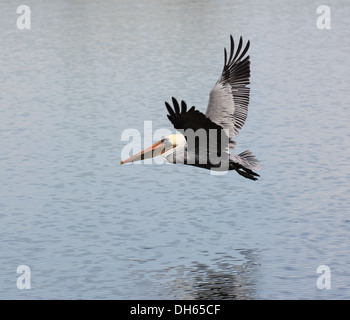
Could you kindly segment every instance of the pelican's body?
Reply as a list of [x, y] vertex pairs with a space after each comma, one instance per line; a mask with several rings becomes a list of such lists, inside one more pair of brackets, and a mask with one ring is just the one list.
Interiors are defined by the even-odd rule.
[[185, 102], [181, 100], [181, 107], [176, 99], [172, 97], [173, 108], [166, 102], [166, 106], [169, 113], [168, 118], [180, 133], [169, 135], [152, 146], [120, 163], [131, 162], [161, 155], [163, 159], [171, 163], [191, 165], [208, 169], [219, 170], [235, 170], [241, 175], [248, 179], [257, 180], [258, 174], [253, 171], [260, 168], [258, 160], [248, 149], [237, 156], [231, 153], [236, 144], [233, 138], [237, 135], [244, 124], [247, 116], [250, 90], [248, 86], [250, 75], [250, 65], [249, 56], [244, 57], [249, 48], [249, 41], [241, 52], [243, 42], [241, 37], [236, 53], [234, 49], [234, 42], [231, 35], [231, 47], [229, 59], [224, 48], [224, 55], [225, 59], [222, 74], [210, 93], [206, 115], [192, 107], [188, 110]]

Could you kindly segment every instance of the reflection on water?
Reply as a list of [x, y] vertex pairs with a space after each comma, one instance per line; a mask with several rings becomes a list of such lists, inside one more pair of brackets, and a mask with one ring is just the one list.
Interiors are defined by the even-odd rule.
[[257, 266], [254, 262], [249, 261], [241, 265], [232, 265], [225, 263], [218, 264], [218, 270], [212, 270], [205, 265], [196, 265], [192, 271], [195, 275], [193, 295], [195, 299], [229, 299], [227, 300], [236, 299], [252, 299], [256, 298], [255, 293], [256, 290], [255, 285], [255, 279], [252, 273]]
[[177, 272], [176, 279], [170, 286], [169, 296], [179, 299], [215, 300], [255, 299], [256, 287], [255, 280], [259, 266], [255, 254], [251, 251], [239, 251], [244, 257], [245, 262], [234, 264], [234, 257], [225, 256], [219, 257], [214, 267], [211, 267], [206, 264], [202, 264], [198, 262], [193, 262], [190, 267], [179, 266], [175, 268]]

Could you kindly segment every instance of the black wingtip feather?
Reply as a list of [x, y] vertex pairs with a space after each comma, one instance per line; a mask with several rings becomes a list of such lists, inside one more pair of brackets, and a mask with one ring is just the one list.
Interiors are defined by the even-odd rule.
[[224, 65], [226, 68], [227, 64], [227, 52], [225, 47], [224, 49]]
[[173, 110], [170, 105], [166, 102], [165, 103], [166, 107], [171, 117], [175, 117], [175, 114]]
[[242, 47], [243, 41], [242, 37], [241, 35], [239, 42], [238, 47], [236, 51], [235, 55], [232, 61], [235, 61], [240, 52], [240, 51]]
[[234, 50], [234, 41], [232, 35], [230, 35], [230, 45], [231, 43], [230, 52], [230, 56], [228, 61], [230, 62], [233, 56]]
[[187, 109], [187, 107], [186, 102], [182, 100], [181, 103], [181, 113], [186, 113]]
[[174, 107], [175, 113], [178, 114], [180, 113], [180, 110], [179, 105], [177, 101], [173, 96], [172, 99]]
[[247, 52], [250, 46], [250, 42], [248, 39], [248, 41], [245, 48], [242, 53], [240, 57], [239, 56], [239, 60], [242, 59]]

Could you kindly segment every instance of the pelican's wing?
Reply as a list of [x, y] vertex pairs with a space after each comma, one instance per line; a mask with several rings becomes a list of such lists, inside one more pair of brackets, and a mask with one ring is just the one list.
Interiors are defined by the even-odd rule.
[[187, 110], [187, 106], [185, 102], [181, 100], [181, 109], [179, 104], [175, 98], [172, 98], [174, 109], [166, 102], [165, 102], [167, 109], [169, 113], [168, 118], [172, 123], [176, 130], [179, 130], [185, 137], [187, 141], [191, 134], [197, 135], [195, 134], [199, 132], [198, 130], [205, 130], [207, 146], [211, 145], [210, 146], [207, 152], [216, 151], [214, 152], [221, 151], [228, 153], [229, 138], [225, 131], [221, 126], [214, 122], [201, 112], [196, 110], [194, 106]]
[[168, 118], [171, 122], [173, 124], [174, 128], [180, 130], [184, 130], [191, 129], [195, 131], [199, 129], [203, 129], [207, 131], [211, 129], [219, 129], [219, 130], [223, 129], [221, 126], [214, 122], [201, 112], [196, 110], [194, 106], [187, 110], [187, 106], [185, 102], [181, 100], [181, 110], [179, 104], [175, 98], [172, 98], [174, 109], [166, 102], [165, 102], [167, 109], [169, 113]]
[[[250, 65], [249, 56], [244, 57], [249, 48], [250, 42], [248, 41], [244, 49], [242, 50], [243, 44], [242, 37], [241, 37], [236, 51], [234, 51], [234, 41], [232, 36], [230, 36], [231, 44], [230, 54], [227, 61], [227, 52], [224, 48], [224, 66], [221, 76], [213, 88], [210, 93], [209, 101], [206, 113], [207, 117], [217, 124], [228, 130], [230, 139], [237, 135], [244, 124], [247, 117], [250, 90], [247, 86], [250, 82]], [[234, 143], [231, 139], [231, 147], [234, 147]]]

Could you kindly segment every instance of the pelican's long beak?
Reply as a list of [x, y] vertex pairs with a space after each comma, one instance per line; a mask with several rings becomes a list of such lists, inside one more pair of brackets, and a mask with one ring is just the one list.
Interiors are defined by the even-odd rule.
[[120, 164], [122, 164], [137, 161], [146, 159], [154, 157], [159, 155], [163, 153], [168, 149], [163, 141], [164, 140], [161, 140], [149, 147], [140, 152], [125, 160], [120, 162]]

